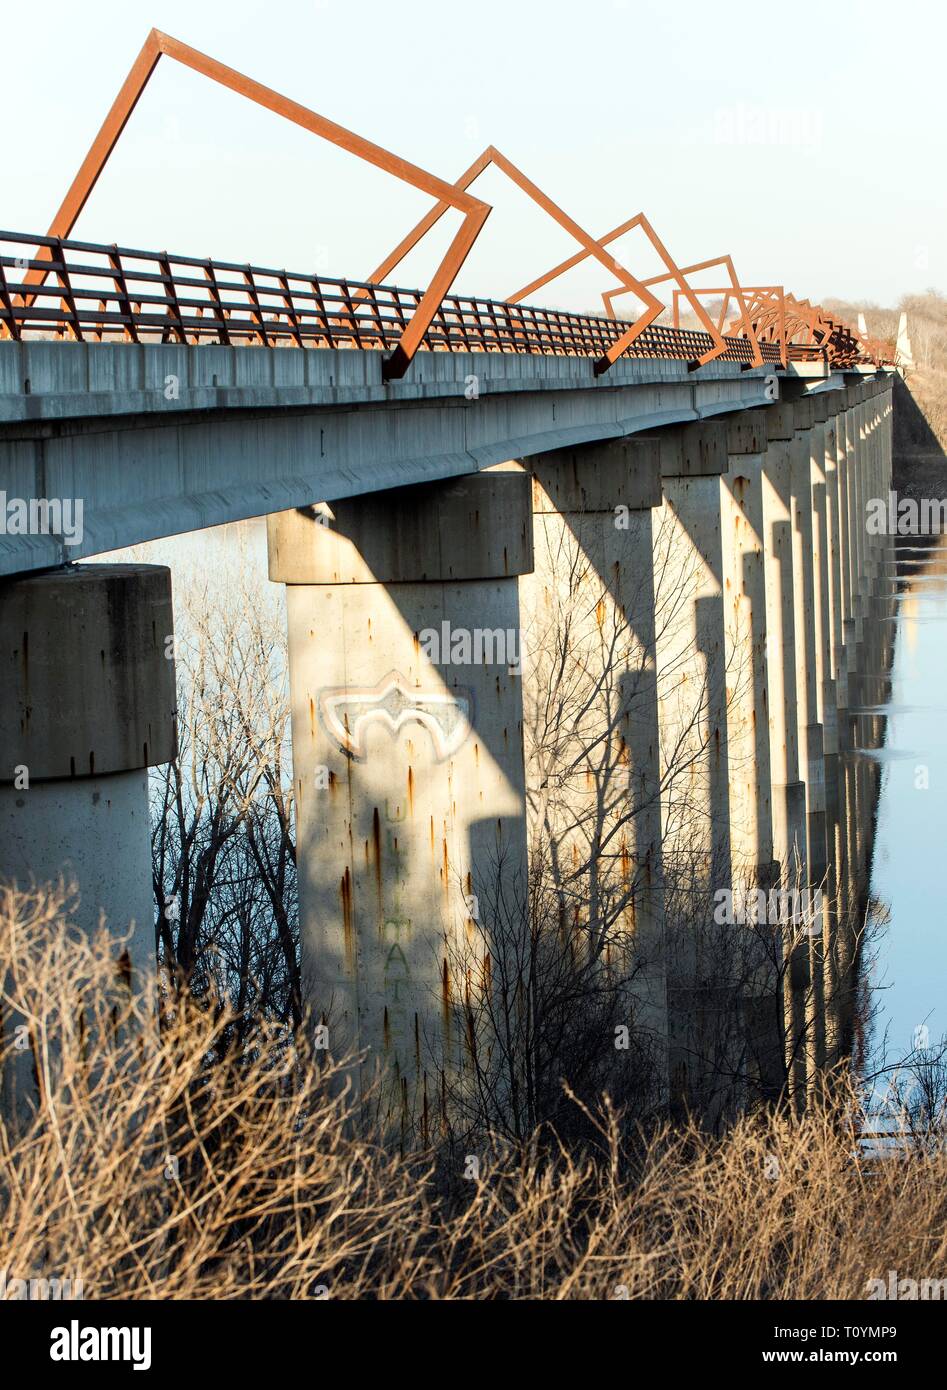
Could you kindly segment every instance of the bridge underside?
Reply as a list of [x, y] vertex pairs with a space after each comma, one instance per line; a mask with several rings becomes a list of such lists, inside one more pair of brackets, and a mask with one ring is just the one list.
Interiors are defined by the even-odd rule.
[[505, 461], [568, 446], [625, 437], [661, 426], [703, 419], [773, 402], [781, 381], [801, 381], [812, 391], [840, 386], [844, 378], [819, 364], [801, 364], [782, 371], [717, 361], [691, 372], [684, 361], [625, 359], [600, 378], [588, 358], [474, 353], [419, 352], [404, 380], [384, 383], [382, 354], [356, 350], [284, 351], [247, 347], [26, 342], [0, 342], [0, 491], [8, 498], [82, 498], [82, 539], [72, 546], [54, 534], [19, 534], [0, 516], [0, 574], [24, 573], [154, 539], [313, 503], [476, 472]]

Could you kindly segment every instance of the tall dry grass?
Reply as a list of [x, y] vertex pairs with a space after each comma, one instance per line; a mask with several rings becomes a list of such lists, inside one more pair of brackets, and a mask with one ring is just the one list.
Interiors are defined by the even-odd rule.
[[0, 1267], [9, 1278], [81, 1278], [88, 1298], [680, 1298], [714, 1299], [865, 1298], [867, 1281], [895, 1268], [901, 1277], [940, 1277], [947, 1261], [947, 1159], [942, 1154], [882, 1162], [857, 1159], [849, 1125], [851, 1093], [799, 1120], [775, 1114], [741, 1122], [721, 1141], [692, 1128], [643, 1136], [627, 1132], [604, 1098], [593, 1120], [597, 1142], [570, 1154], [545, 1134], [519, 1153], [485, 1139], [476, 1146], [481, 1176], [473, 1180], [468, 1155], [439, 1152], [403, 1158], [363, 1131], [348, 1096], [339, 1093], [340, 1072], [275, 1037], [241, 1056], [225, 1050], [227, 1010], [178, 1002], [159, 1030], [150, 1004], [130, 993], [106, 934], [92, 941], [71, 933], [60, 893], [0, 893], [0, 957], [7, 971], [3, 1002], [9, 1043], [40, 1099], [18, 1124], [8, 1114], [0, 1129]]

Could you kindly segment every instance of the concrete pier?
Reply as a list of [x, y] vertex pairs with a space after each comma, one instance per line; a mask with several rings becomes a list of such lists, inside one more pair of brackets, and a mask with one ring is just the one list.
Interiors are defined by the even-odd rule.
[[825, 583], [823, 594], [826, 615], [823, 636], [825, 678], [823, 684], [827, 874], [826, 878], [823, 950], [824, 1050], [827, 1064], [837, 1059], [839, 978], [836, 940], [840, 916], [844, 911], [841, 899], [847, 872], [844, 859], [845, 843], [841, 828], [844, 821], [843, 785], [839, 749], [847, 744], [850, 733], [847, 712], [847, 671], [843, 640], [837, 438], [840, 392], [826, 392], [824, 398], [826, 412], [823, 465], [825, 530]]
[[[834, 413], [830, 424], [830, 393], [821, 393], [812, 397], [813, 415], [810, 456], [813, 593], [815, 637], [815, 680], [817, 704], [817, 721], [822, 727], [823, 757], [834, 755], [838, 749], [836, 694], [832, 670], [832, 617], [830, 571], [830, 547], [826, 463], [828, 447], [827, 440], [830, 436], [834, 455]], [[812, 872], [818, 873], [819, 865], [814, 859]]]
[[519, 581], [525, 644], [524, 707], [527, 788], [532, 864], [542, 864], [553, 882], [563, 923], [583, 949], [628, 980], [630, 1023], [650, 1039], [662, 1093], [666, 1091], [667, 1007], [663, 906], [660, 753], [654, 631], [661, 618], [655, 595], [653, 516], [662, 503], [659, 443], [630, 439], [551, 452], [524, 460], [532, 477], [534, 570]]
[[780, 881], [787, 885], [803, 881], [807, 853], [805, 784], [800, 775], [797, 706], [797, 671], [795, 637], [795, 584], [791, 516], [790, 447], [794, 432], [794, 407], [788, 403], [772, 407], [767, 413], [768, 446], [763, 461], [763, 508], [769, 729], [774, 857], [780, 866]]
[[[757, 1082], [770, 1095], [787, 1081], [800, 1105], [848, 1033], [876, 778], [852, 757], [852, 701], [862, 698], [870, 666], [889, 659], [875, 589], [883, 548], [867, 541], [864, 504], [885, 481], [887, 385], [810, 389], [801, 378], [790, 401], [599, 443], [572, 443], [450, 483], [367, 496], [270, 518], [271, 577], [287, 584], [305, 979], [337, 1052], [359, 1045], [388, 1082], [386, 1109], [405, 1128], [435, 1113], [444, 1082], [470, 1063], [463, 1004], [476, 999], [477, 962], [504, 961], [494, 923], [522, 924], [526, 862], [544, 866], [561, 929], [631, 980], [634, 1022], [667, 1044], [668, 1094], [720, 1118]], [[791, 920], [773, 934], [716, 917], [718, 890], [822, 888], [826, 908], [809, 923]], [[478, 624], [494, 634], [522, 629], [523, 667], [458, 657], [451, 644]]]
[[447, 1076], [462, 1071], [470, 1044], [465, 1014], [513, 939], [522, 940], [527, 904], [520, 606], [516, 579], [533, 566], [529, 478], [521, 473], [493, 473], [376, 494], [268, 517], [270, 579], [286, 584], [301, 927], [301, 965], [304, 988], [336, 1058], [355, 1050], [364, 1054], [360, 1083], [382, 1077], [382, 1108], [390, 1126], [426, 1130]]
[[[793, 539], [792, 453], [795, 430], [795, 407], [787, 402], [767, 411], [768, 444], [763, 460], [764, 561], [766, 578], [768, 698], [773, 817], [774, 857], [779, 867], [779, 887], [792, 893], [808, 887], [806, 784], [800, 775], [798, 705], [803, 673], [797, 670], [796, 637], [796, 590], [801, 578], [797, 571]], [[781, 978], [784, 1065], [795, 1096], [805, 1095], [806, 1050], [807, 944], [804, 925], [789, 914], [781, 929]]]
[[[176, 749], [176, 700], [170, 572], [161, 566], [85, 564], [0, 582], [0, 661], [4, 674], [4, 698], [0, 705], [0, 878], [24, 888], [61, 883], [72, 893], [70, 922], [90, 935], [104, 924], [115, 937], [120, 973], [133, 988], [153, 976], [155, 961], [155, 907], [152, 874], [148, 768], [172, 760]], [[13, 1088], [22, 1091], [10, 1072], [5, 1079], [6, 1105], [13, 1110]]]
[[849, 386], [847, 390], [847, 408], [844, 416], [848, 523], [848, 554], [851, 635], [852, 644], [861, 642], [865, 602], [864, 557], [865, 540], [864, 513], [861, 503], [863, 482], [862, 475], [858, 407], [860, 386]]
[[716, 908], [718, 893], [733, 893], [730, 796], [728, 634], [724, 600], [726, 578], [722, 499], [726, 489], [728, 429], [726, 423], [708, 421], [662, 431], [654, 437], [659, 441], [664, 504], [654, 519], [657, 681], [661, 753], [663, 858], [667, 925], [670, 1093], [673, 1106], [687, 1106], [714, 1120], [738, 1107], [744, 1093], [746, 952], [750, 934], [731, 920], [720, 922]]
[[111, 929], [122, 932], [136, 924], [128, 947], [132, 962], [146, 967], [154, 961], [154, 909], [147, 769], [174, 758], [176, 713], [170, 571], [160, 566], [84, 564], [0, 583], [0, 655], [5, 673], [5, 697], [0, 706], [0, 877], [20, 882], [75, 881], [79, 897], [75, 919], [85, 930], [95, 930], [103, 913]]
[[809, 878], [814, 881], [816, 872], [825, 873], [825, 808], [823, 731], [819, 716], [819, 686], [817, 660], [816, 587], [813, 565], [812, 462], [824, 447], [824, 434], [820, 429], [813, 440], [813, 401], [807, 397], [794, 402], [794, 434], [791, 453], [791, 476], [796, 619], [795, 628], [797, 670], [800, 674], [798, 689], [798, 726], [800, 746], [800, 764], [806, 785], [808, 864]]
[[769, 726], [766, 621], [767, 609], [763, 547], [764, 527], [763, 472], [767, 441], [767, 410], [751, 410], [727, 420], [728, 467], [721, 492], [728, 699], [728, 745], [733, 883], [758, 885], [768, 890], [775, 880]]
[[[812, 893], [826, 889], [827, 855], [824, 745], [823, 604], [827, 582], [824, 561], [827, 545], [827, 529], [823, 540], [820, 507], [820, 484], [824, 478], [825, 412], [815, 396], [804, 396], [793, 402], [794, 434], [791, 449], [791, 476], [796, 616], [796, 664], [800, 673], [798, 715], [801, 767], [806, 787], [807, 852], [805, 885]], [[803, 1034], [795, 1033], [794, 1050], [798, 1100], [803, 1101], [802, 1076], [811, 1088], [824, 1051], [823, 1000], [823, 944], [831, 926], [820, 917], [801, 928], [793, 955], [793, 999], [804, 998]], [[796, 1002], [795, 1015], [802, 1010]]]
[[655, 518], [655, 595], [660, 614], [655, 636], [661, 746], [662, 813], [665, 875], [679, 881], [698, 878], [705, 888], [713, 882], [729, 883], [731, 850], [726, 636], [723, 605], [724, 567], [721, 516], [721, 477], [727, 470], [727, 426], [722, 423], [710, 422], [666, 429], [653, 437], [658, 441], [664, 502], [659, 516]]

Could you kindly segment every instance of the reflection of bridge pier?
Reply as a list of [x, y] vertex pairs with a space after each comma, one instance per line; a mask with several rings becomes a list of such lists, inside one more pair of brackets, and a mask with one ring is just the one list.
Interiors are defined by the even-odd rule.
[[835, 948], [838, 1005], [831, 1015], [841, 1047], [851, 1046], [858, 975], [868, 902], [868, 891], [881, 767], [871, 753], [884, 743], [884, 720], [874, 709], [886, 698], [893, 652], [893, 589], [885, 573], [890, 537], [874, 536], [866, 524], [868, 500], [887, 496], [891, 475], [890, 430], [890, 392], [880, 384], [858, 381], [841, 395], [838, 438], [845, 441], [845, 469], [838, 472], [848, 480], [849, 516], [858, 516], [858, 533], [850, 533], [850, 609], [861, 616], [846, 626], [845, 663], [848, 670], [848, 706], [843, 726], [840, 720], [839, 826], [842, 843], [840, 882], [841, 887]]

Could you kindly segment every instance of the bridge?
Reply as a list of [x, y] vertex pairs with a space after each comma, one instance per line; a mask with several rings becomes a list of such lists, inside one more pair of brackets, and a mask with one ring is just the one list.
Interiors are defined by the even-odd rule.
[[[9, 694], [0, 711], [0, 876], [78, 879], [83, 922], [137, 923], [131, 954], [144, 966], [154, 954], [147, 773], [176, 752], [171, 575], [160, 567], [74, 563], [110, 550], [247, 517], [267, 516], [270, 579], [286, 586], [304, 974], [338, 1051], [357, 1045], [396, 1076], [403, 1113], [429, 1113], [444, 1069], [464, 1070], [471, 974], [503, 966], [495, 924], [525, 906], [531, 852], [554, 856], [559, 909], [584, 932], [603, 930], [636, 984], [637, 1021], [652, 1039], [663, 1086], [696, 1095], [700, 989], [688, 949], [669, 941], [666, 906], [674, 885], [831, 888], [816, 928], [790, 932], [783, 962], [755, 961], [756, 998], [779, 997], [781, 1012], [736, 1041], [763, 1076], [785, 1068], [799, 1095], [837, 1054], [845, 1023], [835, 1002], [852, 963], [865, 883], [873, 772], [844, 754], [881, 733], [866, 714], [892, 650], [884, 539], [866, 532], [865, 502], [887, 495], [891, 469], [892, 350], [776, 284], [743, 286], [728, 255], [679, 267], [642, 213], [595, 239], [492, 146], [453, 184], [435, 177], [167, 36], [152, 32], [47, 233], [0, 231], [0, 649]], [[160, 56], [172, 57], [429, 193], [436, 204], [372, 274], [353, 280], [75, 240], [72, 229]], [[455, 294], [452, 286], [490, 211], [468, 188], [493, 164], [574, 237], [578, 251], [503, 301]], [[600, 726], [537, 738], [537, 713], [548, 706], [555, 655], [591, 685]], [[560, 274], [591, 257], [608, 273], [601, 315], [568, 313], [533, 302]], [[463, 222], [427, 289], [402, 289], [390, 278], [405, 255], [451, 207]], [[638, 278], [606, 249], [631, 229], [643, 231], [667, 269]], [[630, 294], [645, 306], [636, 319], [618, 318], [615, 301]], [[671, 286], [670, 324], [655, 289]]]

